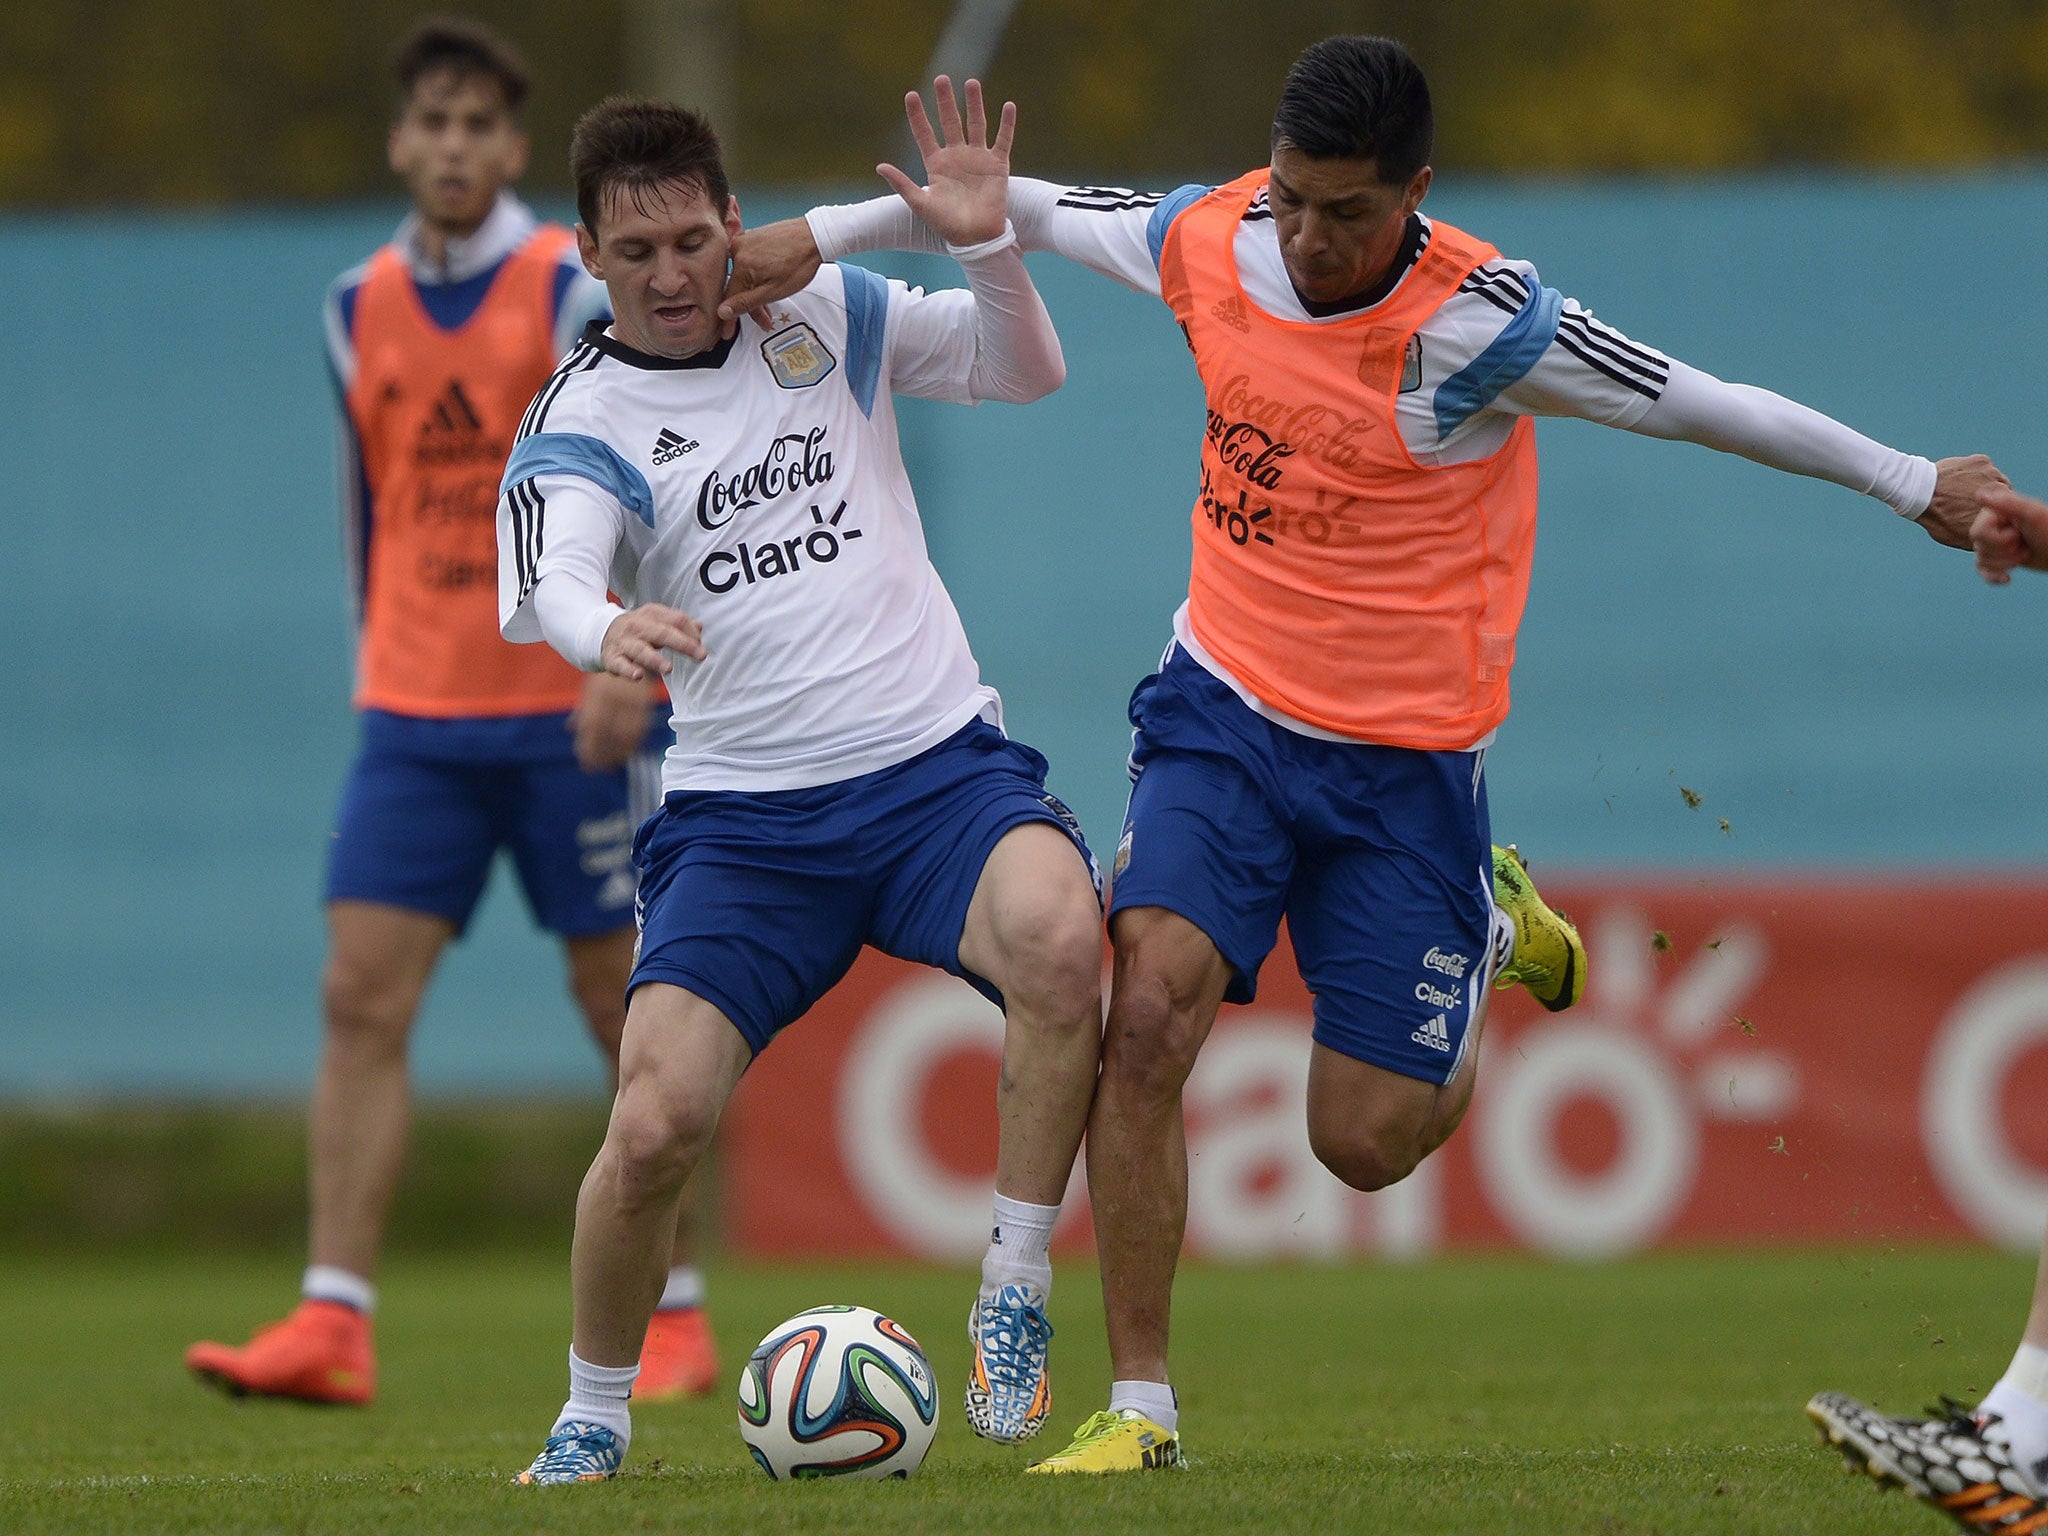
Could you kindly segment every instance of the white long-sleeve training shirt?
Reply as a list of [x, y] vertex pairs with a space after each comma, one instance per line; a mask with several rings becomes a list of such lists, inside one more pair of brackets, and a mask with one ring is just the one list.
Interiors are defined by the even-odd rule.
[[[1724, 381], [1626, 337], [1568, 297], [1561, 300], [1555, 338], [1529, 370], [1444, 431], [1435, 394], [1492, 344], [1541, 282], [1531, 263], [1503, 258], [1483, 265], [1418, 329], [1420, 386], [1401, 394], [1396, 413], [1407, 448], [1421, 464], [1451, 464], [1487, 457], [1501, 446], [1519, 415], [1577, 417], [1661, 438], [1695, 442], [1871, 495], [1908, 518], [1927, 510], [1936, 474], [1932, 461], [1891, 449], [1818, 412], [1766, 390]], [[1163, 195], [1108, 187], [1074, 187], [1014, 176], [1009, 183], [1009, 213], [1024, 249], [1057, 252], [1140, 292], [1160, 296], [1159, 255], [1168, 226], [1209, 188], [1191, 185]], [[1430, 220], [1413, 215], [1401, 256], [1381, 288], [1338, 312], [1311, 313], [1288, 280], [1266, 196], [1262, 191], [1245, 211], [1233, 250], [1246, 295], [1280, 320], [1309, 324], [1351, 319], [1393, 293], [1429, 242]], [[806, 216], [824, 259], [878, 249], [938, 250], [938, 239], [893, 195], [863, 203], [816, 208]]]
[[677, 739], [664, 764], [664, 790], [783, 790], [836, 782], [898, 763], [941, 741], [978, 715], [1000, 725], [1000, 699], [983, 684], [956, 611], [931, 563], [898, 443], [892, 396], [1025, 402], [1052, 391], [1065, 377], [1058, 339], [1008, 230], [997, 241], [956, 251], [970, 287], [927, 294], [853, 266], [826, 265], [805, 291], [775, 306], [766, 329], [743, 317], [732, 339], [689, 359], [650, 357], [594, 326], [533, 402], [510, 460], [498, 511], [501, 627], [508, 640], [546, 640], [577, 666], [595, 670], [605, 632], [622, 611], [606, 594], [679, 608], [702, 623], [705, 659], [674, 659], [669, 681]]

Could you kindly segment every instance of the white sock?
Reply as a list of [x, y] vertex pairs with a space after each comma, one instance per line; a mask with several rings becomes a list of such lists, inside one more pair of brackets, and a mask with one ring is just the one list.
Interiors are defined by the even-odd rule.
[[657, 1310], [676, 1310], [702, 1307], [704, 1303], [705, 1284], [701, 1271], [693, 1265], [684, 1264], [671, 1267], [663, 1292], [657, 1304]]
[[619, 1439], [622, 1454], [630, 1442], [631, 1422], [628, 1404], [633, 1384], [639, 1373], [639, 1364], [621, 1367], [605, 1367], [592, 1365], [580, 1359], [572, 1347], [569, 1353], [570, 1395], [554, 1426], [555, 1430], [572, 1421], [596, 1423], [611, 1430]]
[[1022, 1283], [1034, 1288], [1042, 1298], [1049, 1294], [1052, 1279], [1048, 1244], [1060, 1210], [1059, 1205], [1039, 1205], [1011, 1199], [998, 1193], [994, 1198], [994, 1216], [990, 1242], [982, 1264], [982, 1295], [992, 1295], [1005, 1284]]
[[375, 1312], [375, 1288], [367, 1279], [336, 1266], [312, 1265], [305, 1270], [302, 1280], [302, 1296], [307, 1299], [335, 1302], [348, 1306], [367, 1316]]
[[1114, 1381], [1111, 1388], [1110, 1411], [1119, 1413], [1128, 1411], [1140, 1414], [1170, 1432], [1177, 1432], [1178, 1411], [1176, 1395], [1169, 1384], [1146, 1381]]
[[1979, 1411], [1999, 1417], [1988, 1433], [2007, 1444], [2014, 1463], [2032, 1482], [2037, 1495], [2048, 1495], [2048, 1348], [2022, 1343], [2003, 1377], [1979, 1405]]

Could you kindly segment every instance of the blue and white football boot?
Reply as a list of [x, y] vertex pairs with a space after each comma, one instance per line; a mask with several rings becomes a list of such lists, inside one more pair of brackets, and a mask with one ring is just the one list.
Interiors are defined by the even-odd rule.
[[602, 1481], [611, 1478], [622, 1464], [624, 1449], [617, 1435], [608, 1427], [585, 1421], [571, 1421], [560, 1425], [550, 1434], [541, 1453], [528, 1468], [517, 1475], [515, 1482], [522, 1485], [547, 1485]]
[[975, 1435], [1002, 1443], [1020, 1443], [1038, 1434], [1052, 1406], [1047, 1364], [1053, 1329], [1046, 1315], [1044, 1296], [1028, 1286], [1009, 1282], [989, 1296], [978, 1296], [970, 1313], [969, 1335], [975, 1351], [965, 1392], [965, 1415]]

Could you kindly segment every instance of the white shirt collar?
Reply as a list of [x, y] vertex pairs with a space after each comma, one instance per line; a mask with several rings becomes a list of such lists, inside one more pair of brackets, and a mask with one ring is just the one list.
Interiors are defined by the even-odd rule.
[[491, 269], [515, 251], [539, 225], [536, 216], [514, 193], [501, 190], [490, 213], [473, 234], [447, 242], [445, 262], [436, 263], [426, 254], [421, 221], [416, 213], [407, 216], [392, 239], [416, 281], [426, 284], [447, 284], [465, 281]]

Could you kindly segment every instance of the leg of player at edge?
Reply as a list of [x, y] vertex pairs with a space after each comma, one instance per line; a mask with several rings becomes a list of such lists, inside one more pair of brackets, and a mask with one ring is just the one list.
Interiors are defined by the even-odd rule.
[[[1891, 1419], [1844, 1393], [1817, 1394], [1806, 1407], [1824, 1442], [1839, 1448], [1851, 1468], [1935, 1505], [1967, 1530], [2025, 1536], [2048, 1531], [2048, 1239], [2044, 1239], [2030, 1308], [2021, 1343], [2002, 1377], [1972, 1412], [1946, 1397], [1934, 1417]], [[2048, 504], [2005, 487], [1980, 492], [1981, 511], [1970, 528], [1980, 576], [1997, 587], [2008, 584], [2015, 569], [2048, 570]]]
[[[1182, 1467], [1178, 1404], [1167, 1370], [1171, 1290], [1187, 1219], [1187, 1155], [1181, 1093], [1231, 980], [1231, 966], [1201, 928], [1163, 907], [1133, 907], [1112, 919], [1115, 965], [1102, 1071], [1088, 1136], [1089, 1189], [1100, 1253], [1113, 1375], [1109, 1408], [1083, 1422], [1068, 1447], [1027, 1469], [1035, 1473], [1106, 1473]], [[1483, 1006], [1458, 1071], [1442, 1086], [1385, 1070], [1315, 1043], [1307, 1092], [1311, 1148], [1328, 1169], [1353, 1188], [1375, 1190], [1399, 1181], [1448, 1139], [1468, 1109], [1475, 1084]], [[1540, 900], [1516, 851], [1494, 848], [1494, 902], [1506, 918], [1492, 963], [1494, 987], [1522, 983], [1551, 1012], [1568, 1007], [1583, 995], [1587, 959], [1575, 927]]]
[[2023, 1339], [2005, 1373], [1973, 1411], [1946, 1397], [1931, 1416], [1891, 1418], [1839, 1391], [1818, 1393], [1805, 1409], [1824, 1442], [1839, 1448], [1849, 1467], [1934, 1506], [1966, 1530], [2024, 1536], [2048, 1531], [2048, 1239], [2044, 1246]]

